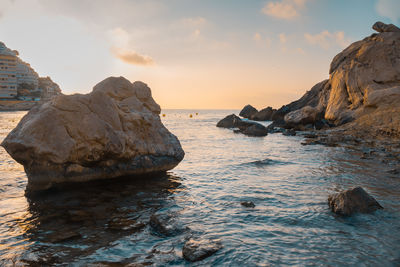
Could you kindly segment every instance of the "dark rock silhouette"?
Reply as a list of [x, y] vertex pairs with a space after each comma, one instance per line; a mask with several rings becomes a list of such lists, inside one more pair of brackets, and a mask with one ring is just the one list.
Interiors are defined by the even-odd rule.
[[241, 111], [239, 114], [239, 116], [241, 116], [245, 118], [250, 118], [255, 114], [259, 111], [258, 110], [254, 108], [254, 107], [250, 105], [246, 105]]

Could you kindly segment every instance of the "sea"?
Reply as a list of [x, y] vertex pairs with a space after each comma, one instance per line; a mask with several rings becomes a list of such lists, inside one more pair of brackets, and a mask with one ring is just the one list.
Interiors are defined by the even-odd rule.
[[[174, 169], [165, 174], [149, 177], [129, 177], [81, 184], [67, 188], [51, 190], [33, 197], [26, 197], [24, 193], [28, 181], [23, 167], [15, 161], [0, 147], [0, 266], [400, 266], [400, 175], [387, 170], [394, 168], [384, 158], [368, 153], [367, 148], [329, 147], [318, 145], [301, 145], [304, 138], [300, 132], [295, 136], [285, 136], [279, 133], [261, 137], [250, 137], [217, 127], [216, 123], [225, 116], [234, 113], [238, 114], [238, 110], [163, 110], [162, 121], [169, 130], [178, 137], [186, 154], [184, 160]], [[370, 214], [358, 214], [348, 217], [337, 216], [329, 210], [328, 195], [360, 185], [385, 208]], [[219, 240], [224, 247], [203, 261], [189, 262], [182, 257], [182, 246], [191, 237]], [[178, 230], [164, 236], [150, 227], [149, 220], [153, 214], [166, 214], [173, 217]], [[26, 112], [0, 112], [0, 142], [15, 127]], [[256, 207], [245, 207], [240, 204], [244, 201], [252, 201]]]

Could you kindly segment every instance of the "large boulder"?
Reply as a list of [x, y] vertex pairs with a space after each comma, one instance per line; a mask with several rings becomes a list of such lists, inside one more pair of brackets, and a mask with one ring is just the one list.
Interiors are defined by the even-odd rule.
[[285, 123], [289, 126], [293, 126], [294, 127], [298, 125], [314, 124], [318, 118], [319, 114], [319, 112], [317, 109], [310, 106], [306, 106], [302, 108], [291, 112], [285, 115], [284, 119]]
[[241, 111], [239, 114], [239, 116], [241, 116], [245, 118], [251, 118], [251, 116], [252, 116], [258, 112], [258, 110], [254, 108], [254, 107], [250, 105], [246, 105]]
[[250, 117], [250, 119], [258, 121], [268, 121], [272, 119], [272, 115], [277, 111], [271, 107], [267, 107], [254, 114]]
[[329, 196], [328, 201], [329, 206], [333, 212], [340, 215], [347, 216], [351, 215], [358, 212], [363, 213], [370, 213], [375, 211], [378, 209], [384, 209], [381, 205], [361, 187], [357, 187], [352, 189], [339, 193]]
[[132, 83], [123, 77], [110, 77], [96, 85], [90, 94], [60, 95], [56, 96], [49, 101], [32, 109], [9, 134], [1, 144], [14, 159], [23, 165], [28, 177], [28, 191], [42, 190], [63, 182], [80, 182], [98, 179], [113, 178], [126, 175], [133, 176], [166, 171], [175, 167], [184, 158], [184, 152], [181, 147], [179, 140], [164, 127], [159, 117], [160, 107], [152, 98], [150, 88], [142, 82], [136, 82]]

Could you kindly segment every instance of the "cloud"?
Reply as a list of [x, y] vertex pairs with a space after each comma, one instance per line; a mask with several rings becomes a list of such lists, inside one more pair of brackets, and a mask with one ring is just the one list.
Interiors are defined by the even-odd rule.
[[262, 12], [265, 14], [276, 18], [290, 20], [295, 18], [299, 16], [299, 11], [304, 8], [305, 4], [308, 0], [282, 0], [280, 1], [272, 2], [272, 1], [267, 3], [262, 9]]
[[350, 39], [345, 37], [345, 35], [343, 31], [339, 31], [334, 33], [330, 33], [330, 32], [326, 30], [314, 35], [308, 33], [304, 34], [304, 36], [307, 42], [312, 45], [317, 45], [321, 47], [326, 50], [327, 50], [334, 46], [338, 46], [342, 48], [346, 47], [351, 43]]
[[376, 4], [376, 10], [379, 15], [389, 18], [393, 23], [397, 23], [400, 22], [400, 1], [398, 0], [378, 0]]
[[115, 47], [112, 47], [111, 50], [112, 54], [117, 58], [126, 63], [133, 65], [147, 66], [148, 65], [154, 65], [154, 61], [151, 57], [146, 55], [142, 55], [138, 53], [133, 50]]
[[181, 20], [181, 22], [183, 26], [192, 27], [200, 28], [206, 25], [207, 24], [207, 20], [205, 18], [201, 17], [196, 17], [192, 18], [185, 18]]

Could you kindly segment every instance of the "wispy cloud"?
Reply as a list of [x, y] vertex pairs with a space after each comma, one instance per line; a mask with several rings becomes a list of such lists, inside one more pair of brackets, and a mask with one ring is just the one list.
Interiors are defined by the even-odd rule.
[[307, 42], [312, 45], [317, 45], [321, 47], [326, 50], [330, 49], [331, 47], [338, 46], [342, 48], [344, 48], [348, 46], [351, 42], [350, 38], [346, 38], [344, 32], [342, 31], [331, 33], [326, 30], [314, 35], [308, 33], [304, 34], [304, 36]]
[[305, 3], [309, 0], [280, 0], [282, 1], [269, 2], [263, 7], [262, 12], [267, 15], [273, 17], [281, 19], [290, 20], [295, 18], [299, 16], [300, 14], [300, 10], [304, 9]]
[[398, 0], [378, 0], [376, 4], [376, 10], [379, 15], [389, 18], [393, 23], [397, 23], [400, 22], [400, 1]]
[[154, 61], [151, 57], [146, 55], [142, 55], [133, 50], [115, 47], [112, 47], [111, 50], [112, 54], [117, 58], [121, 60], [126, 63], [133, 65], [142, 65], [140, 66], [154, 65]]

